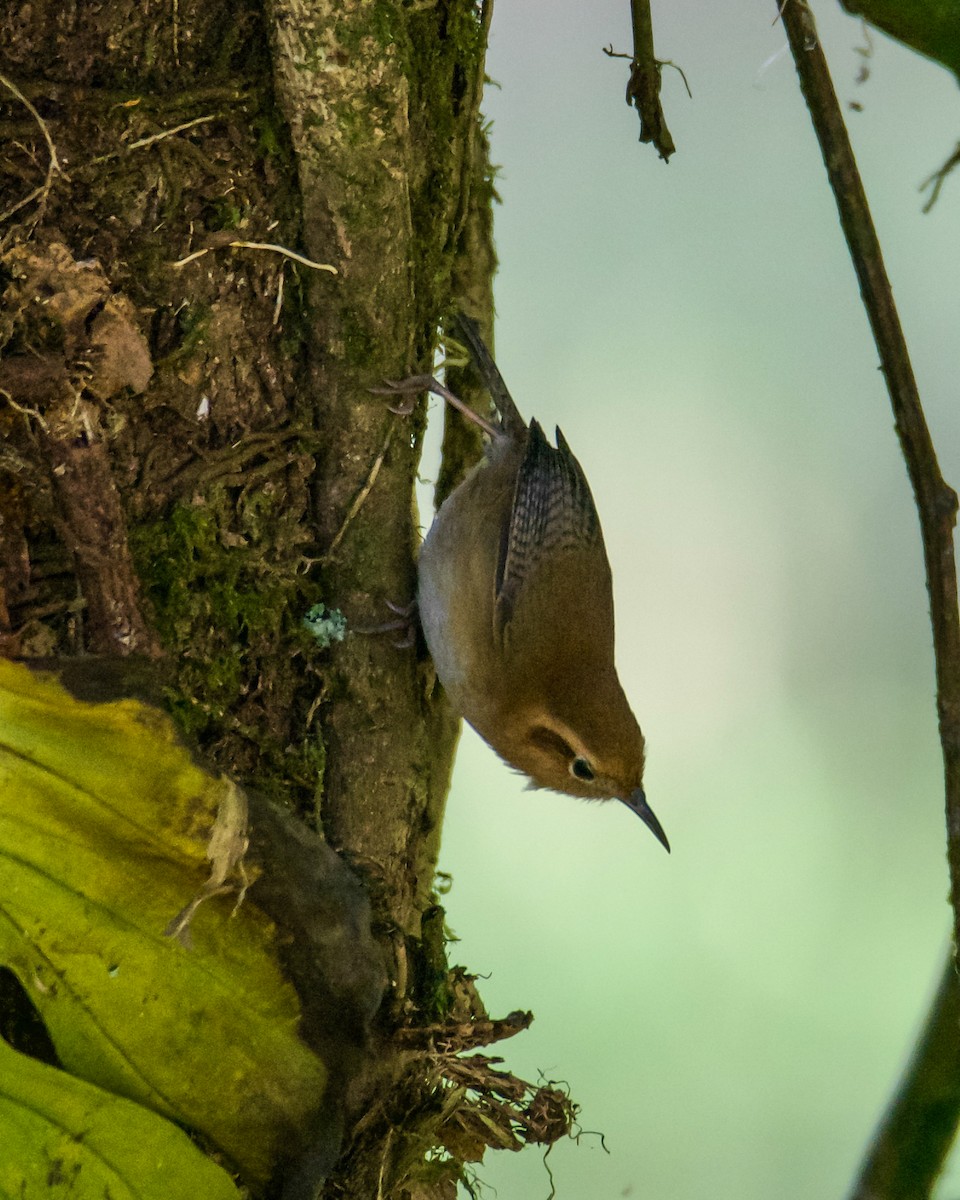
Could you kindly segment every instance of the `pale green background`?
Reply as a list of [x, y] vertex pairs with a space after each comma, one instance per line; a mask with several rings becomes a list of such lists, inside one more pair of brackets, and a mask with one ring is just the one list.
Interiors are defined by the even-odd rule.
[[[485, 974], [481, 989], [492, 1014], [532, 1007], [534, 1027], [501, 1049], [518, 1074], [569, 1080], [585, 1128], [605, 1133], [558, 1146], [550, 1158], [560, 1200], [796, 1200], [843, 1196], [901, 1065], [937, 974], [948, 931], [939, 750], [935, 734], [932, 661], [916, 518], [884, 388], [818, 152], [773, 2], [676, 0], [655, 5], [657, 53], [684, 66], [694, 99], [668, 69], [663, 94], [678, 152], [668, 166], [637, 142], [639, 119], [623, 102], [626, 63], [605, 58], [601, 46], [629, 49], [629, 0], [497, 0], [486, 103], [500, 179], [497, 357], [523, 413], [561, 426], [591, 479], [615, 575], [620, 673], [649, 740], [647, 792], [675, 847], [670, 858], [629, 811], [530, 791], [466, 730], [450, 797], [441, 866], [454, 875], [448, 918], [461, 940], [452, 957]], [[862, 26], [822, 0], [815, 9], [841, 100], [865, 106], [847, 114], [946, 478], [960, 484], [959, 171], [931, 216], [921, 215], [917, 185], [949, 155], [960, 133], [957, 87], [948, 73], [874, 33], [869, 82], [858, 87]], [[551, 1188], [536, 1148], [519, 1155], [492, 1154], [480, 1173], [503, 1200], [545, 1200]]]

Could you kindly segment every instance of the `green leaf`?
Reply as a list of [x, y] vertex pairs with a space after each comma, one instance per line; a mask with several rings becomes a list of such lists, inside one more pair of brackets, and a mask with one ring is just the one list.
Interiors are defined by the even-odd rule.
[[[278, 965], [274, 924], [248, 899], [235, 911], [237, 895], [215, 894], [233, 860], [206, 861], [218, 816], [235, 810], [241, 793], [228, 779], [212, 777], [189, 758], [165, 716], [135, 700], [90, 705], [74, 699], [52, 679], [0, 660], [0, 961], [15, 973], [40, 1013], [66, 1070], [119, 1096], [125, 1096], [202, 1133], [253, 1182], [265, 1181], [289, 1144], [289, 1135], [315, 1122], [327, 1078], [324, 1065], [299, 1037], [300, 1001]], [[197, 907], [181, 940], [164, 935], [171, 922], [202, 895], [207, 879], [209, 898]], [[242, 828], [233, 832], [242, 852]]]
[[16, 1052], [0, 1039], [0, 1196], [25, 1200], [65, 1197], [76, 1200], [189, 1200], [238, 1200], [239, 1193], [227, 1174], [199, 1150], [180, 1129], [147, 1110]]
[[[954, 0], [841, 0], [841, 4], [849, 13], [861, 16], [881, 30], [921, 54], [937, 60], [960, 78], [960, 5]], [[868, 40], [867, 56], [873, 52]]]

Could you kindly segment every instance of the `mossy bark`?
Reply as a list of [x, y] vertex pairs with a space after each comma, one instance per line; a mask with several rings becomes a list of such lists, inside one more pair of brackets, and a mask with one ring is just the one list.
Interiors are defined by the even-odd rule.
[[[486, 29], [471, 0], [407, 6], [396, 1], [110, 0], [81, 4], [8, 1], [0, 10], [1, 74], [0, 241], [4, 309], [0, 318], [0, 636], [4, 653], [27, 656], [136, 655], [157, 661], [179, 724], [210, 760], [316, 825], [365, 881], [373, 901], [392, 985], [383, 1008], [383, 1038], [352, 1101], [353, 1121], [389, 1088], [396, 1102], [358, 1138], [334, 1189], [337, 1196], [393, 1195], [436, 1141], [436, 1079], [391, 1040], [398, 1020], [426, 1026], [452, 1005], [432, 882], [456, 729], [421, 647], [362, 633], [414, 596], [417, 520], [411, 497], [423, 417], [399, 418], [367, 390], [384, 378], [430, 368], [440, 321], [456, 293], [489, 296], [490, 249], [471, 268], [462, 251], [491, 195], [478, 113]], [[346, 640], [321, 647], [302, 620], [320, 602], [346, 616]], [[448, 1195], [457, 1169], [434, 1170], [417, 1195]]]
[[[313, 482], [320, 546], [334, 545], [355, 498], [364, 493], [374, 464], [383, 461], [375, 483], [326, 563], [326, 582], [337, 604], [363, 625], [374, 626], [390, 615], [388, 604], [406, 604], [414, 597], [414, 522], [410, 499], [421, 421], [398, 428], [397, 417], [366, 390], [376, 381], [430, 366], [438, 318], [450, 304], [450, 281], [464, 214], [464, 146], [472, 141], [482, 69], [482, 39], [471, 5], [437, 6], [419, 11], [388, 4], [274, 2], [270, 11], [279, 104], [287, 117], [297, 158], [307, 253], [338, 264], [340, 277], [311, 276], [307, 289], [316, 323], [308, 354], [309, 390], [325, 433]], [[434, 751], [451, 743], [449, 714], [433, 703], [430, 674], [388, 638], [351, 638], [337, 651], [326, 680], [330, 700], [325, 713], [329, 753], [321, 819], [330, 842], [371, 865], [400, 934], [418, 937], [420, 917], [429, 902], [449, 756]]]

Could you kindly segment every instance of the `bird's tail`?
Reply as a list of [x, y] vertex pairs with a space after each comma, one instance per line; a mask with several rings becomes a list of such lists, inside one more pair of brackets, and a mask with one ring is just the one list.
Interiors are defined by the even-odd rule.
[[527, 426], [518, 410], [490, 353], [480, 334], [477, 322], [462, 311], [453, 316], [452, 329], [455, 335], [461, 338], [468, 347], [483, 384], [489, 392], [494, 405], [500, 416], [504, 431], [507, 435], [518, 437], [527, 430]]

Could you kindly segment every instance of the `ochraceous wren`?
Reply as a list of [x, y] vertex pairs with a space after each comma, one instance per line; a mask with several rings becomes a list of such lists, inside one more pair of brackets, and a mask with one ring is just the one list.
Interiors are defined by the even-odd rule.
[[490, 434], [485, 457], [442, 504], [420, 550], [418, 570], [418, 607], [425, 638], [439, 678], [455, 708], [508, 764], [527, 775], [532, 785], [591, 800], [619, 799], [641, 818], [668, 851], [669, 843], [643, 792], [644, 739], [618, 679], [614, 663], [614, 616], [611, 573], [595, 505], [583, 471], [558, 428], [553, 449], [536, 420], [524, 423], [473, 320], [461, 314], [453, 328], [466, 343], [500, 418], [498, 424], [487, 423], [432, 377], [420, 376], [393, 386], [398, 391], [434, 390]]

